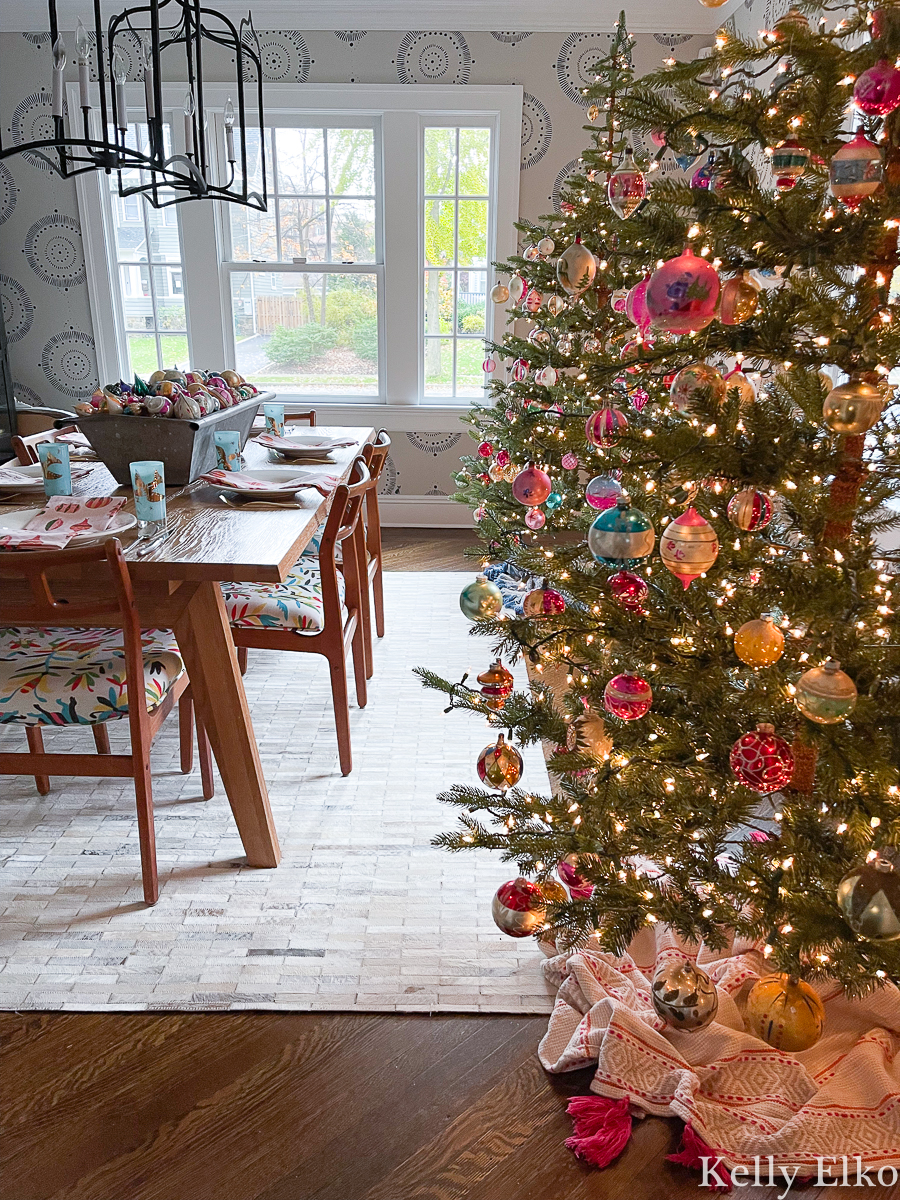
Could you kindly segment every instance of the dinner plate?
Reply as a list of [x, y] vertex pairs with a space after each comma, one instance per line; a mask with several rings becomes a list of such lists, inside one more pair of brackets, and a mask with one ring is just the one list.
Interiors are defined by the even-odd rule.
[[[85, 545], [117, 536], [136, 525], [136, 517], [132, 514], [121, 510], [111, 519], [108, 529], [101, 531], [97, 530], [77, 535], [70, 540], [66, 548]], [[20, 531], [41, 510], [33, 508], [0, 512], [0, 537], [5, 531], [12, 530]]]
[[306, 458], [315, 459], [322, 459], [336, 449], [351, 446], [354, 442], [345, 438], [334, 438], [321, 435], [296, 433], [287, 429], [285, 436], [292, 444], [288, 446], [268, 446], [264, 443], [259, 443], [272, 453], [276, 453], [284, 458], [293, 460]]
[[26, 483], [5, 482], [0, 479], [0, 491], [20, 492], [43, 491], [43, 477], [40, 463], [23, 466], [16, 465], [11, 468], [21, 475], [28, 475], [30, 482]]
[[215, 487], [244, 496], [261, 498], [276, 497], [286, 498], [303, 489], [315, 486], [315, 481], [300, 482], [287, 489], [284, 485], [298, 474], [297, 466], [285, 464], [279, 466], [275, 465], [264, 468], [255, 468], [241, 472], [243, 477], [253, 479], [264, 485], [269, 485], [259, 489], [250, 489], [230, 486], [222, 480], [216, 482]]

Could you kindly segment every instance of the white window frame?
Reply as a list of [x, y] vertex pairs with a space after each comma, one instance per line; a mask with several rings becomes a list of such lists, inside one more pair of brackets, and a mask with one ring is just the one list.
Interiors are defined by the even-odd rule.
[[[284, 393], [286, 399], [313, 403], [319, 409], [372, 410], [382, 415], [391, 407], [466, 410], [472, 398], [424, 397], [424, 307], [421, 300], [424, 259], [424, 128], [434, 124], [486, 125], [492, 129], [492, 208], [488, 233], [488, 291], [491, 285], [491, 261], [503, 261], [516, 251], [522, 99], [521, 85], [455, 87], [392, 85], [309, 86], [290, 84], [265, 84], [265, 124], [341, 125], [341, 121], [375, 127], [376, 167], [382, 171], [381, 212], [376, 211], [376, 264], [359, 264], [352, 269], [379, 275], [379, 397]], [[188, 333], [192, 364], [234, 365], [234, 351], [229, 268], [222, 263], [226, 245], [224, 204], [192, 201], [178, 206]], [[116, 281], [111, 279], [103, 206], [108, 183], [102, 173], [88, 173], [76, 179], [88, 264], [88, 282], [101, 380], [117, 378], [127, 366]], [[220, 117], [233, 86], [207, 83], [204, 89], [214, 155], [224, 144]], [[162, 106], [172, 128], [176, 152], [181, 151], [183, 84], [165, 85]], [[341, 264], [238, 264], [234, 268], [318, 273], [342, 269]], [[485, 340], [499, 340], [507, 320], [505, 306], [488, 304]], [[126, 85], [130, 119], [139, 121], [143, 113], [143, 86]], [[69, 111], [78, 111], [78, 86], [69, 85]]]

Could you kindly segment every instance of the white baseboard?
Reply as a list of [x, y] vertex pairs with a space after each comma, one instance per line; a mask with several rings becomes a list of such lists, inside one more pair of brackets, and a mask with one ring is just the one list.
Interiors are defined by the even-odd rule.
[[379, 508], [382, 527], [450, 528], [473, 529], [472, 513], [466, 506], [447, 497], [425, 496], [420, 497], [397, 495], [379, 496]]

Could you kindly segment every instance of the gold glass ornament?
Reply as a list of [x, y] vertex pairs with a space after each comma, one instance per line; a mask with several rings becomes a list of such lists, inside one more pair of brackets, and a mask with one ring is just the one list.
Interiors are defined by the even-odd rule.
[[858, 378], [852, 378], [847, 382], [833, 388], [826, 397], [823, 407], [824, 421], [833, 432], [841, 434], [861, 434], [874, 426], [880, 418], [885, 402], [884, 394], [876, 387]]
[[496, 304], [501, 304], [506, 302], [510, 297], [510, 293], [509, 288], [504, 284], [499, 282], [491, 289], [491, 299]]
[[490, 744], [484, 748], [478, 758], [476, 768], [480, 780], [497, 790], [504, 791], [509, 787], [515, 786], [521, 777], [523, 766], [523, 761], [518, 751], [505, 740], [504, 735], [500, 733], [495, 744]]
[[795, 686], [794, 701], [800, 712], [811, 721], [820, 724], [838, 724], [852, 712], [856, 705], [858, 693], [854, 682], [840, 667], [840, 663], [828, 658], [821, 666], [811, 668], [801, 675]]
[[861, 864], [844, 876], [837, 888], [837, 901], [846, 922], [855, 933], [869, 940], [879, 942], [900, 940], [900, 875], [889, 860], [877, 858], [872, 862]]
[[490, 664], [489, 668], [477, 676], [477, 682], [482, 685], [481, 692], [486, 699], [486, 706], [492, 709], [502, 708], [506, 697], [512, 693], [514, 680], [511, 673], [503, 664], [499, 658]]
[[569, 898], [568, 893], [564, 886], [556, 878], [549, 877], [538, 884], [541, 894], [547, 902], [563, 904], [567, 902]]
[[594, 281], [597, 268], [596, 261], [591, 251], [577, 238], [557, 259], [556, 273], [559, 284], [569, 294], [576, 297], [588, 290]]
[[748, 995], [744, 1021], [748, 1031], [774, 1048], [794, 1053], [809, 1049], [820, 1039], [824, 1026], [825, 1014], [821, 999], [810, 985], [796, 977], [781, 973], [764, 977], [755, 984]]
[[663, 962], [655, 973], [651, 989], [651, 997], [654, 1010], [671, 1028], [685, 1030], [693, 1032], [706, 1026], [714, 1019], [718, 1008], [718, 998], [716, 989], [707, 973], [692, 963], [677, 960]]
[[742, 323], [751, 317], [758, 307], [760, 290], [753, 282], [748, 273], [744, 272], [740, 275], [731, 278], [723, 283], [720, 293], [718, 317], [722, 324], [735, 325]]
[[775, 625], [772, 617], [767, 614], [757, 619], [745, 622], [737, 631], [734, 638], [734, 647], [737, 657], [745, 664], [754, 667], [762, 667], [771, 665], [778, 661], [783, 654], [784, 644], [784, 635]]

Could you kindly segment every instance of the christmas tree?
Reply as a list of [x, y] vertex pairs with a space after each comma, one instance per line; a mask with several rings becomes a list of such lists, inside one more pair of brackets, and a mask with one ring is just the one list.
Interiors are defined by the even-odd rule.
[[[892, 601], [897, 561], [882, 548], [900, 484], [889, 372], [898, 363], [900, 310], [890, 297], [900, 213], [900, 9], [856, 7], [836, 25], [829, 11], [806, 3], [751, 40], [722, 28], [709, 55], [634, 79], [622, 20], [589, 95], [592, 142], [556, 216], [521, 226], [524, 252], [503, 266], [493, 299], [510, 303], [511, 327], [490, 352], [508, 371], [470, 415], [478, 448], [459, 475], [460, 497], [476, 511], [483, 560], [538, 581], [516, 613], [500, 612], [497, 588], [481, 579], [463, 593], [462, 606], [501, 658], [527, 660], [532, 687], [517, 693], [500, 663], [477, 685], [421, 670], [425, 684], [449, 692], [451, 706], [486, 715], [497, 740], [478, 764], [485, 788], [459, 783], [441, 797], [459, 809], [459, 827], [438, 839], [447, 849], [496, 849], [527, 878], [507, 905], [534, 918], [518, 922], [567, 947], [591, 935], [618, 954], [645, 925], [664, 921], [684, 938], [721, 948], [731, 932], [760, 942], [772, 968], [792, 979], [837, 978], [853, 996], [900, 976], [900, 757], [900, 659]], [[550, 746], [551, 794], [519, 785], [515, 743]]]

